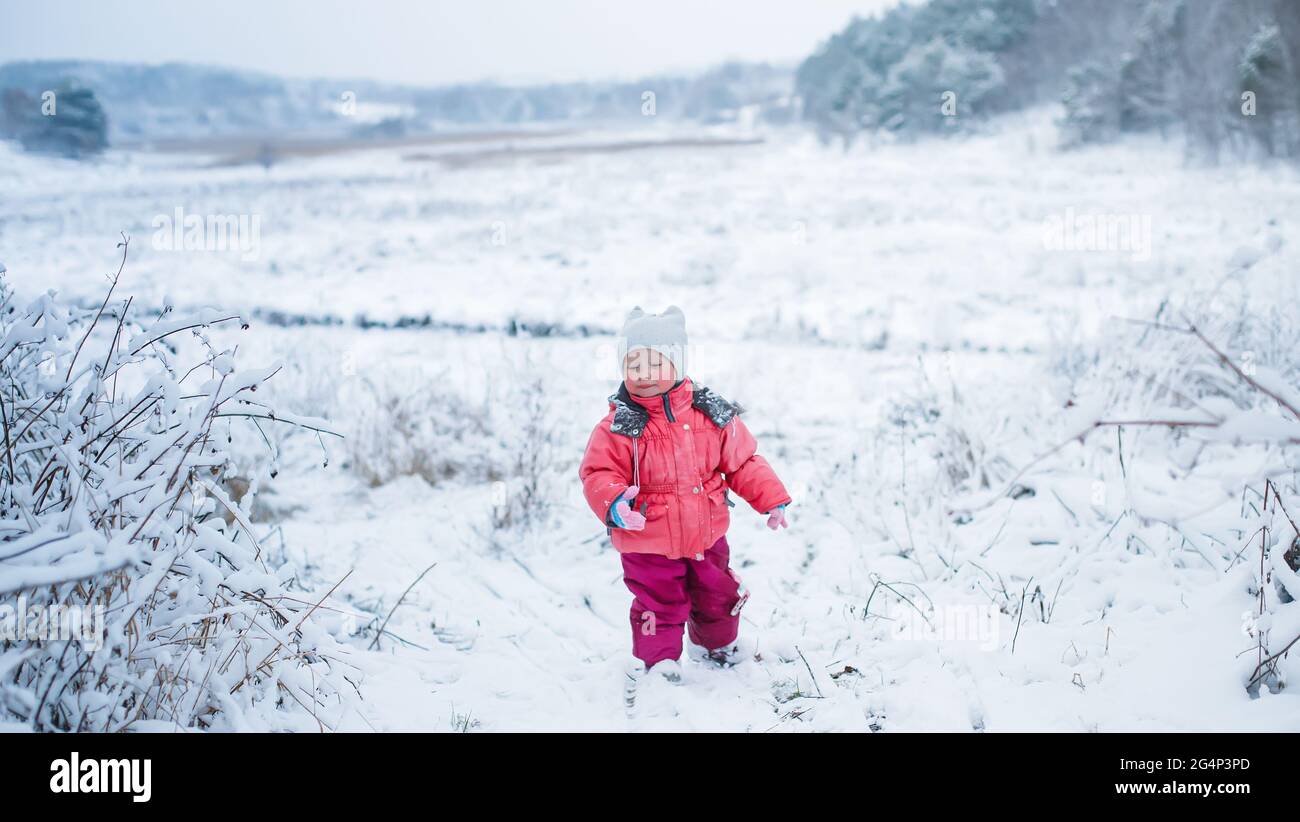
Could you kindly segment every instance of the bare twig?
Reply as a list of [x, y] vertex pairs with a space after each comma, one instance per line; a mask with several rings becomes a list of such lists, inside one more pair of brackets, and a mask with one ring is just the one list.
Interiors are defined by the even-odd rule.
[[807, 670], [817, 690], [817, 698], [824, 699], [820, 686], [813, 672], [802, 651], [795, 645], [797, 651]]
[[1014, 654], [1017, 639], [1023, 617], [1025, 599], [1029, 585], [1032, 583], [1033, 578], [1031, 577], [1026, 583], [1022, 592], [1022, 596], [1020, 606], [1017, 617], [1017, 623], [1011, 646], [1011, 652]]
[[1276, 401], [1281, 406], [1289, 411], [1296, 419], [1300, 421], [1300, 410], [1246, 373], [1197, 329], [1194, 325], [1189, 322], [1188, 331], [1202, 341], [1216, 356], [1221, 363], [1226, 366], [1245, 382], [1257, 390]]
[[123, 241], [118, 245], [122, 250], [122, 257], [118, 269], [95, 317], [78, 343], [69, 364], [65, 380], [70, 380], [73, 369], [83, 346], [93, 331], [104, 311], [120, 278], [128, 255], [130, 238], [122, 233]]
[[424, 577], [427, 573], [435, 567], [437, 563], [435, 562], [422, 571], [419, 575], [407, 588], [399, 598], [385, 618], [372, 642], [369, 647], [371, 650], [376, 648], [380, 638], [383, 634], [390, 619], [409, 593]]

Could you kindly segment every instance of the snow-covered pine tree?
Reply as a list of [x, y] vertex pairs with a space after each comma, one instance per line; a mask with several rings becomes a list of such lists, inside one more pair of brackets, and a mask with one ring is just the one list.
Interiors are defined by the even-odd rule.
[[1063, 147], [1072, 147], [1092, 143], [1107, 142], [1117, 137], [1120, 131], [1120, 112], [1117, 103], [1119, 80], [1115, 73], [1096, 61], [1088, 61], [1069, 70], [1067, 88], [1062, 100], [1065, 111], [1063, 118], [1058, 122]]

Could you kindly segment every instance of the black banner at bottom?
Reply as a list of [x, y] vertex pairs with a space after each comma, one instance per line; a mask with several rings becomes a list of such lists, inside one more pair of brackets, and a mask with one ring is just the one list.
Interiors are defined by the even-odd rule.
[[886, 796], [910, 797], [930, 807], [1003, 798], [1015, 802], [1039, 798], [1077, 807], [1195, 801], [1214, 808], [1238, 807], [1256, 800], [1284, 803], [1292, 792], [1291, 735], [1247, 734], [915, 734], [768, 735], [743, 740], [710, 734], [587, 734], [357, 735], [153, 734], [131, 735], [0, 735], [4, 809], [112, 806], [127, 812], [160, 810], [205, 815], [221, 805], [281, 803], [296, 810], [338, 810], [343, 802], [418, 802], [427, 807], [432, 795], [455, 797], [489, 788], [491, 799], [534, 798], [559, 791], [587, 795], [641, 792], [667, 778], [687, 795], [711, 796], [708, 786], [725, 786], [725, 804], [768, 803], [774, 791], [795, 791], [810, 803], [875, 802]]

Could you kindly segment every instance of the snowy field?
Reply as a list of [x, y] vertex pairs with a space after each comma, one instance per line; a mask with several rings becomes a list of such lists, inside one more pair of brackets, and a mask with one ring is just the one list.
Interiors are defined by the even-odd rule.
[[[246, 367], [283, 364], [271, 386], [279, 404], [332, 420], [349, 439], [320, 441], [302, 432], [273, 434], [275, 477], [260, 435], [243, 433], [241, 472], [260, 478], [254, 518], [311, 597], [341, 582], [321, 617], [366, 671], [359, 702], [331, 709], [338, 729], [1117, 730], [1215, 729], [1300, 730], [1300, 703], [1292, 689], [1245, 689], [1256, 662], [1248, 519], [1244, 488], [1270, 476], [1294, 489], [1295, 466], [1275, 450], [1207, 445], [1189, 462], [1186, 443], [1155, 427], [1105, 428], [1053, 451], [1094, 421], [1155, 413], [1124, 392], [1130, 376], [1109, 366], [1149, 362], [1129, 320], [1154, 318], [1163, 301], [1212, 317], [1297, 302], [1299, 174], [1283, 167], [1187, 168], [1177, 147], [1153, 142], [1058, 153], [1049, 120], [1036, 114], [984, 137], [917, 144], [823, 148], [802, 132], [768, 134], [760, 144], [592, 148], [670, 135], [558, 135], [549, 144], [567, 150], [517, 152], [509, 141], [457, 158], [379, 150], [227, 168], [195, 155], [112, 153], [91, 165], [31, 158], [0, 145], [0, 257], [21, 294], [53, 287], [88, 304], [103, 299], [121, 230], [133, 237], [120, 291], [141, 306], [231, 306], [252, 320], [248, 330], [213, 333]], [[691, 376], [746, 406], [749, 425], [794, 496], [790, 529], [772, 534], [742, 501], [733, 512], [732, 560], [752, 592], [741, 626], [754, 658], [725, 671], [686, 659], [683, 685], [650, 684], [629, 715], [621, 700], [630, 602], [617, 557], [582, 498], [576, 472], [587, 436], [616, 386], [613, 333], [633, 305], [684, 308], [694, 352]], [[178, 251], [155, 247], [153, 218], [180, 210], [193, 215], [257, 215], [256, 243], [233, 251]], [[1079, 213], [1119, 217], [1140, 231], [1103, 251], [1054, 246], [1050, 226]], [[1300, 631], [1300, 612], [1268, 593], [1275, 648]], [[1262, 366], [1293, 375], [1294, 348], [1251, 351]], [[540, 490], [526, 517], [511, 508], [530, 481]]]

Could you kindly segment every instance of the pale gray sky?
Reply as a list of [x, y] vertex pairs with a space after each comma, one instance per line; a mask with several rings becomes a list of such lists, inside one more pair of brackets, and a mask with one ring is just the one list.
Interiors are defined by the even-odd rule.
[[425, 85], [488, 79], [517, 82], [587, 79], [629, 79], [656, 72], [705, 68], [730, 59], [795, 62], [853, 17], [893, 5], [898, 0], [643, 0], [535, 0], [435, 0], [428, 2], [313, 0], [229, 0], [183, 3], [172, 0], [137, 0], [111, 3], [100, 0], [0, 0], [0, 61], [51, 58], [74, 58], [153, 63], [183, 61], [234, 66], [293, 76], [358, 77]]

